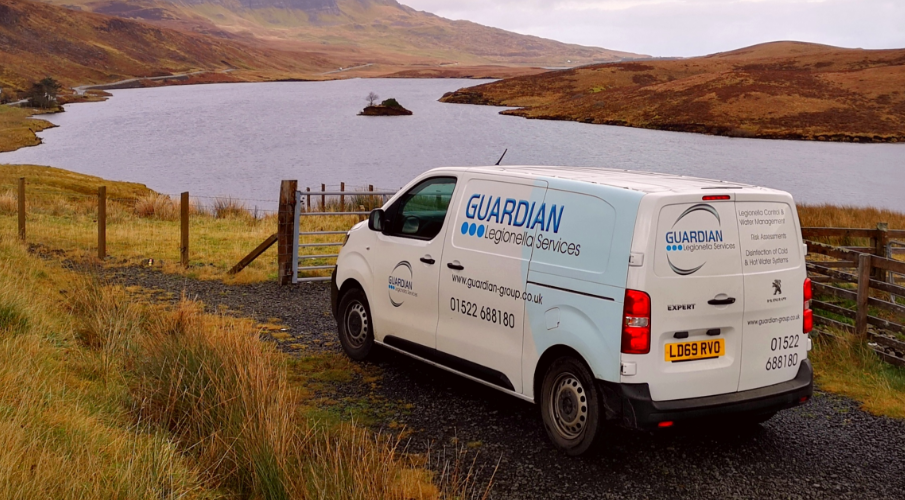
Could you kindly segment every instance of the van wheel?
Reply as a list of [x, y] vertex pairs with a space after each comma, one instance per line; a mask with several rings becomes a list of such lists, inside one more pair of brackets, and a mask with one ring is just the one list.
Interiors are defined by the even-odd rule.
[[555, 445], [569, 455], [576, 456], [587, 452], [600, 438], [601, 395], [590, 372], [582, 362], [570, 357], [563, 357], [553, 362], [546, 372], [543, 382], [541, 396], [541, 411], [544, 424], [548, 435]]
[[339, 319], [338, 326], [340, 342], [346, 354], [353, 360], [360, 361], [368, 358], [374, 344], [373, 329], [369, 305], [364, 292], [356, 288], [349, 291], [343, 295], [339, 307]]

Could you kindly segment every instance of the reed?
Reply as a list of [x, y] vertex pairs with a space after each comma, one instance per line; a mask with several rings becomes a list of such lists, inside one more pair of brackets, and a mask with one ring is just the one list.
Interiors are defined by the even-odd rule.
[[179, 452], [168, 436], [158, 432], [142, 432], [132, 424], [127, 408], [128, 394], [122, 371], [104, 367], [102, 348], [83, 348], [76, 340], [77, 316], [69, 310], [66, 297], [80, 293], [79, 277], [55, 264], [30, 256], [22, 246], [5, 239], [0, 242], [0, 360], [0, 466], [0, 498], [33, 499], [119, 498], [154, 499], [190, 499], [217, 498], [220, 494], [202, 486], [199, 470]]
[[247, 219], [251, 217], [251, 213], [242, 202], [231, 197], [219, 197], [214, 199], [211, 209], [212, 215], [218, 219]]
[[178, 220], [180, 213], [178, 204], [168, 196], [150, 192], [145, 195], [139, 197], [135, 200], [134, 209], [135, 214], [139, 217], [148, 218], [154, 218], [165, 221], [174, 221]]
[[829, 227], [862, 228], [872, 229], [876, 228], [878, 222], [887, 222], [890, 229], [905, 229], [905, 213], [871, 207], [861, 207], [839, 206], [824, 204], [811, 205], [807, 204], [798, 204], [798, 210], [800, 219], [803, 227]]
[[905, 369], [891, 365], [879, 359], [865, 342], [841, 331], [834, 331], [835, 337], [815, 339], [814, 347], [809, 355], [815, 367], [815, 381], [821, 389], [850, 397], [860, 402], [865, 410], [876, 415], [882, 415], [895, 418], [905, 418]]
[[[478, 498], [470, 492], [487, 489], [436, 475], [424, 467], [426, 459], [406, 453], [400, 438], [373, 432], [353, 422], [331, 424], [311, 418], [313, 391], [306, 387], [305, 364], [293, 362], [259, 339], [256, 324], [246, 319], [206, 314], [200, 304], [183, 299], [174, 306], [142, 303], [121, 288], [108, 286], [97, 279], [68, 270], [51, 260], [36, 259], [18, 244], [5, 239], [0, 242], [0, 364], [0, 498], [43, 499], [107, 498], [172, 499], [256, 498], [413, 499]], [[440, 470], [466, 470], [453, 459]]]
[[17, 195], [11, 190], [7, 190], [0, 194], [0, 215], [12, 215], [16, 214], [18, 208], [17, 203]]

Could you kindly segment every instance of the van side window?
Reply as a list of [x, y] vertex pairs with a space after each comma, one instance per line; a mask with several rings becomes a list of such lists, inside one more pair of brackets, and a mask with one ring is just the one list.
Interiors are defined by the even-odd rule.
[[388, 235], [418, 239], [430, 240], [437, 236], [442, 228], [456, 184], [456, 177], [437, 177], [423, 181], [404, 194], [388, 211], [389, 224], [386, 233]]

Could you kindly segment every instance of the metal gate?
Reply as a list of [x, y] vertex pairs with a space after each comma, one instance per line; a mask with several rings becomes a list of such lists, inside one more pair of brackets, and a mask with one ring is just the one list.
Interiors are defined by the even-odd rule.
[[[311, 207], [310, 198], [320, 196], [322, 201], [320, 206], [325, 207], [324, 199], [328, 196], [337, 196], [342, 197], [360, 195], [381, 197], [384, 204], [391, 197], [395, 195], [397, 191], [376, 191], [372, 190], [359, 192], [341, 191], [322, 191], [308, 192], [297, 191], [294, 219], [294, 233], [292, 255], [292, 283], [315, 282], [331, 281], [331, 277], [299, 277], [299, 273], [309, 271], [332, 270], [336, 265], [319, 265], [299, 266], [300, 261], [312, 260], [335, 259], [338, 255], [338, 248], [342, 246], [342, 241], [319, 243], [302, 243], [301, 239], [306, 237], [333, 236], [345, 235], [348, 231], [318, 231], [300, 232], [301, 217], [331, 217], [364, 216], [370, 215], [370, 211], [338, 211], [334, 212], [326, 211], [313, 212], [303, 209], [303, 196], [309, 200], [304, 204], [309, 210]], [[311, 248], [337, 249], [337, 253], [328, 253], [312, 255], [300, 255], [300, 249]]]

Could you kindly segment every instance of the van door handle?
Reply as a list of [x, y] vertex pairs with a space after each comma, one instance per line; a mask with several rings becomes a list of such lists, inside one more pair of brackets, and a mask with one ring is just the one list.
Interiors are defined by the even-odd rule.
[[712, 299], [708, 301], [708, 304], [713, 305], [730, 305], [735, 303], [737, 299], [730, 297], [729, 298], [723, 299]]
[[447, 266], [449, 268], [453, 270], [457, 270], [460, 271], [464, 270], [464, 266], [457, 264], [452, 263], [448, 263]]
[[423, 257], [419, 260], [422, 262], [426, 264], [431, 265], [435, 264], [436, 260], [428, 257]]

